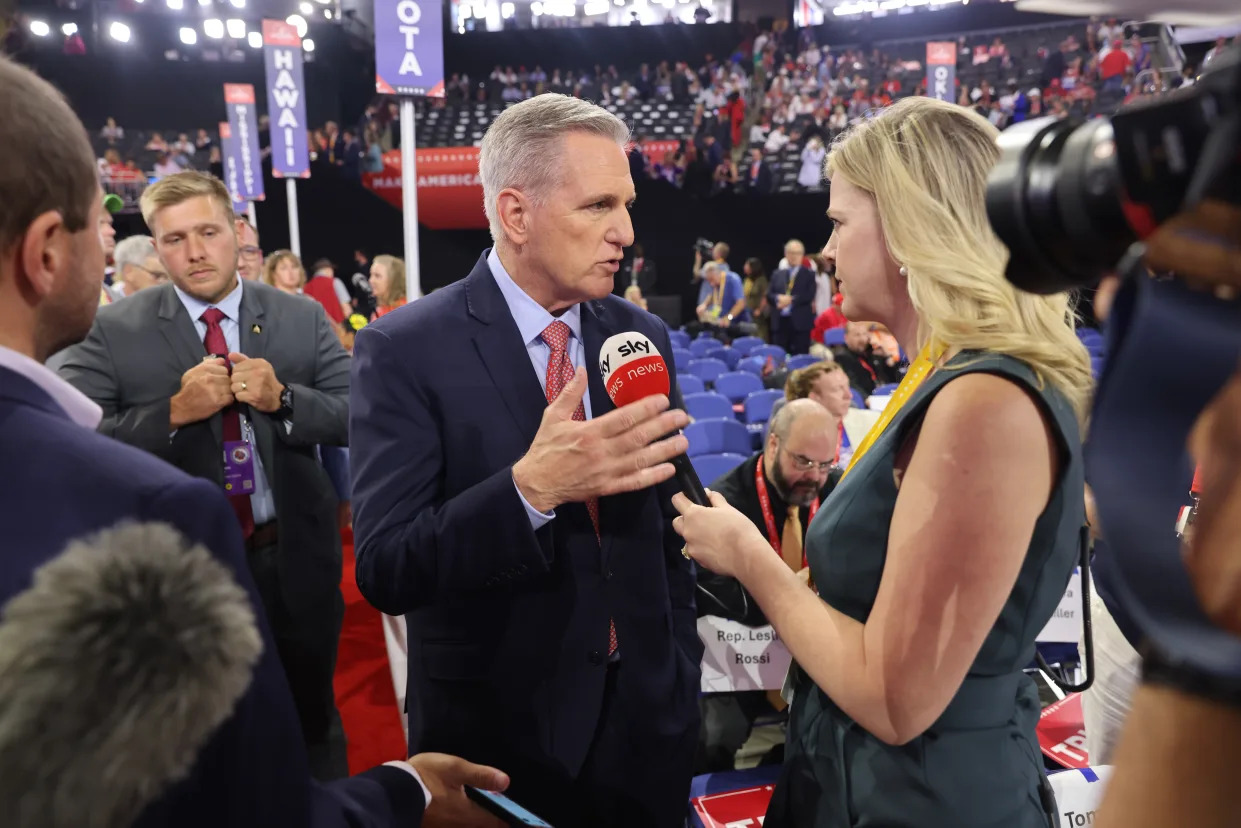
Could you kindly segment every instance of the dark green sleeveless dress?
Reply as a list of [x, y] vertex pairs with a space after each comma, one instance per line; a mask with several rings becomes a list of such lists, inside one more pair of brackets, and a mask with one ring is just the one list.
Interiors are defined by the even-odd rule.
[[769, 808], [764, 828], [844, 828], [850, 826], [945, 828], [1046, 828], [1049, 823], [1040, 799], [1043, 765], [1034, 732], [1041, 708], [1035, 685], [1021, 670], [1034, 658], [1035, 638], [1062, 597], [1079, 552], [1079, 531], [1084, 521], [1082, 452], [1078, 424], [1068, 400], [1050, 387], [1042, 387], [1027, 365], [1011, 357], [981, 352], [962, 352], [924, 382], [878, 440], [836, 488], [807, 531], [806, 550], [814, 581], [827, 604], [864, 623], [874, 605], [885, 563], [889, 529], [897, 495], [893, 474], [895, 456], [909, 429], [919, 423], [932, 399], [946, 384], [969, 372], [998, 374], [1029, 389], [1042, 405], [1060, 445], [1061, 471], [1048, 504], [1040, 516], [1016, 584], [961, 687], [941, 718], [925, 733], [904, 746], [890, 746], [878, 740], [850, 718], [795, 665], [791, 678], [794, 689], [783, 772]]

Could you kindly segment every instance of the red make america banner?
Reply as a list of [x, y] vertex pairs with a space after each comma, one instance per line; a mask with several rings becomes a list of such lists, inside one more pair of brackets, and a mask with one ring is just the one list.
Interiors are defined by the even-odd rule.
[[[421, 223], [432, 229], [481, 229], [487, 227], [483, 206], [481, 182], [478, 175], [478, 146], [416, 149], [418, 187], [418, 216]], [[383, 154], [383, 172], [363, 174], [363, 184], [398, 209], [402, 209], [402, 164], [400, 150], [393, 150]], [[678, 141], [644, 141], [642, 147], [649, 164], [663, 159], [665, 153], [677, 149]]]
[[761, 826], [774, 791], [773, 784], [754, 787], [706, 795], [692, 799], [691, 803], [697, 816], [704, 828], [745, 828], [745, 826]]

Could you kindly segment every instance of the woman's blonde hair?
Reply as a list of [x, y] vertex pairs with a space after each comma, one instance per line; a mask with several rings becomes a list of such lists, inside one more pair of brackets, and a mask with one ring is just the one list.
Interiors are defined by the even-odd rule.
[[307, 279], [306, 271], [299, 257], [290, 250], [278, 250], [268, 256], [263, 263], [262, 281], [267, 285], [278, 288], [275, 277], [278, 266], [285, 260], [291, 260], [296, 266], [300, 274], [299, 288], [305, 286]]
[[1008, 354], [1028, 364], [1039, 378], [1064, 394], [1084, 423], [1093, 383], [1088, 353], [1074, 332], [1075, 320], [1067, 292], [1048, 296], [1022, 293], [1004, 278], [1009, 252], [990, 227], [985, 207], [986, 180], [999, 155], [996, 130], [988, 121], [966, 108], [927, 97], [908, 97], [888, 106], [882, 113], [845, 131], [833, 144], [825, 163], [825, 177], [840, 175], [875, 198], [887, 247], [892, 258], [907, 270], [908, 293], [920, 320], [919, 344], [940, 348], [974, 349]]
[[823, 360], [812, 364], [804, 368], [795, 370], [787, 377], [784, 390], [786, 400], [792, 400], [805, 398], [809, 396], [819, 379], [835, 371], [843, 370], [838, 363], [828, 360]]
[[382, 305], [391, 305], [398, 301], [406, 298], [405, 264], [402, 259], [391, 255], [384, 254], [376, 256], [371, 265], [382, 265], [389, 276], [387, 296], [383, 297], [376, 297]]

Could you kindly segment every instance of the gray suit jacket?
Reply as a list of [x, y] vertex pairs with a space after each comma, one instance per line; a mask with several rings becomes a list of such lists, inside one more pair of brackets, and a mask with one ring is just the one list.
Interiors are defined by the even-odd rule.
[[[347, 441], [349, 358], [330, 327], [321, 305], [309, 298], [288, 295], [262, 283], [247, 281], [243, 287], [239, 336], [242, 353], [270, 361], [279, 380], [293, 389], [291, 429], [273, 416], [252, 409], [248, 412], [279, 521], [279, 579], [290, 610], [306, 610], [334, 594], [340, 579], [341, 555], [333, 489], [315, 454], [317, 444], [345, 445]], [[99, 432], [153, 453], [189, 473], [223, 485], [222, 415], [182, 427], [170, 439], [170, 399], [180, 388], [181, 376], [206, 356], [203, 343], [171, 284], [164, 284], [99, 309], [89, 336], [58, 359], [60, 375], [104, 408]]]

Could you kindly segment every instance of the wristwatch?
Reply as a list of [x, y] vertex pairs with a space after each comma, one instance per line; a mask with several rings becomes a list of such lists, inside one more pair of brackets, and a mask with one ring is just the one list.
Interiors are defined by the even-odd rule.
[[285, 385], [281, 392], [279, 400], [280, 404], [278, 409], [274, 413], [275, 416], [286, 420], [291, 418], [293, 411], [293, 388], [289, 385]]

